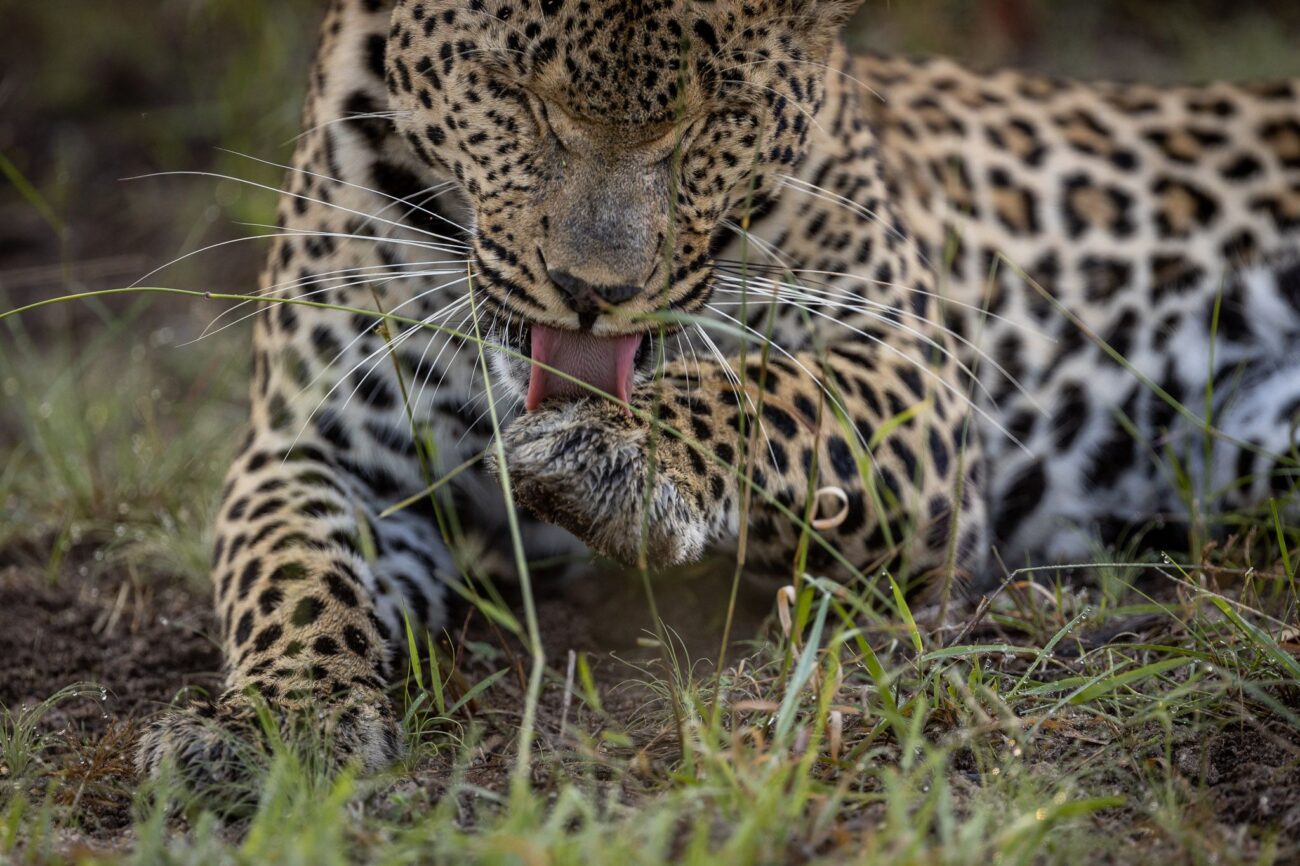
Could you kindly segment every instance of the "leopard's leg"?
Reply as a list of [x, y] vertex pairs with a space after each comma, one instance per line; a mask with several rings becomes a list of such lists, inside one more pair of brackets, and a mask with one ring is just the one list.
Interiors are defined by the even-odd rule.
[[[739, 394], [719, 364], [671, 364], [661, 383], [643, 385], [634, 394], [633, 405], [663, 420], [657, 434], [645, 415], [630, 416], [610, 402], [593, 399], [547, 406], [518, 420], [506, 433], [507, 466], [514, 493], [538, 515], [566, 527], [600, 551], [636, 563], [643, 542], [649, 565], [660, 566], [697, 558], [709, 545], [733, 544], [739, 539], [742, 501], [753, 484], [749, 560], [790, 567], [801, 532], [812, 531], [811, 562], [823, 572], [851, 573], [901, 560], [913, 576], [980, 572], [988, 541], [980, 482], [980, 458], [966, 402], [942, 382], [943, 371], [918, 366], [910, 359], [855, 346], [851, 352], [797, 353], [790, 359], [772, 360], [768, 372]], [[645, 487], [652, 477], [655, 485], [648, 498]]]
[[1300, 362], [1260, 365], [1242, 375], [1243, 381], [1227, 399], [1213, 426], [1224, 435], [1214, 437], [1211, 447], [1212, 465], [1208, 492], [1219, 500], [1209, 504], [1235, 510], [1261, 505], [1271, 499], [1292, 512], [1300, 510]]
[[291, 445], [282, 434], [255, 434], [231, 468], [220, 512], [213, 569], [220, 635], [229, 670], [224, 692], [213, 701], [165, 714], [146, 731], [137, 756], [142, 771], [157, 775], [168, 761], [175, 761], [183, 777], [200, 788], [245, 776], [251, 747], [263, 738], [257, 711], [260, 701], [281, 721], [308, 722], [316, 732], [324, 731], [334, 764], [355, 763], [366, 769], [380, 768], [402, 753], [402, 740], [385, 689], [398, 631], [409, 618], [417, 628], [437, 626], [442, 616], [443, 592], [436, 575], [451, 566], [435, 530], [427, 521], [400, 518], [376, 521], [376, 508], [364, 496], [365, 482], [337, 468], [329, 453], [313, 444]]

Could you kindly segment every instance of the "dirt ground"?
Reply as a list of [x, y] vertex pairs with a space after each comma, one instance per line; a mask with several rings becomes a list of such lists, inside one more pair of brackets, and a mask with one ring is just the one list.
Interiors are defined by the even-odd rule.
[[[41, 721], [41, 731], [57, 735], [56, 745], [46, 757], [56, 766], [63, 800], [77, 796], [86, 843], [117, 846], [130, 822], [133, 749], [141, 724], [168, 705], [221, 688], [221, 660], [210, 596], [163, 578], [132, 579], [125, 574], [97, 572], [92, 548], [77, 548], [54, 577], [46, 573], [39, 543], [0, 552], [0, 705], [15, 711], [38, 704], [67, 685], [86, 684], [85, 695], [59, 702]], [[656, 697], [643, 685], [639, 665], [658, 665], [659, 651], [648, 645], [655, 632], [642, 585], [636, 576], [614, 573], [539, 588], [538, 615], [551, 673], [540, 706], [539, 737], [557, 741], [562, 728], [578, 721], [572, 705], [566, 710], [562, 684], [571, 651], [587, 654], [607, 714], [630, 727]], [[462, 660], [461, 683], [469, 684], [504, 666], [513, 670], [459, 716], [486, 722], [479, 759], [468, 769], [473, 785], [505, 791], [514, 754], [510, 733], [517, 725], [528, 661], [524, 645], [461, 605], [444, 635], [444, 646]], [[669, 578], [655, 589], [660, 612], [678, 650], [691, 660], [716, 657], [730, 587], [727, 579]], [[772, 607], [768, 591], [744, 585], [738, 600], [733, 647], [756, 637]], [[437, 797], [447, 765], [435, 760], [413, 776], [428, 797]], [[87, 779], [101, 796], [85, 797]]]
[[[99, 850], [128, 846], [135, 778], [131, 758], [140, 723], [190, 690], [218, 688], [221, 656], [213, 638], [214, 620], [206, 592], [178, 587], [160, 579], [144, 580], [95, 571], [92, 551], [77, 549], [54, 580], [44, 573], [35, 548], [0, 552], [0, 703], [11, 708], [33, 705], [71, 683], [94, 684], [85, 696], [60, 702], [41, 724], [60, 736], [47, 758], [54, 765], [55, 801], [79, 812], [68, 846]], [[658, 651], [647, 646], [652, 624], [641, 583], [633, 576], [613, 574], [542, 588], [537, 602], [550, 671], [536, 724], [542, 749], [563, 743], [563, 726], [620, 725], [652, 761], [670, 761], [673, 754], [663, 706], [647, 713], [660, 698], [646, 686], [637, 666], [657, 664]], [[1134, 750], [1132, 762], [1172, 761], [1195, 794], [1192, 799], [1204, 817], [1229, 835], [1263, 825], [1300, 837], [1300, 734], [1277, 723], [1248, 725], [1236, 720], [1208, 738], [1185, 738], [1169, 756]], [[476, 722], [479, 739], [471, 765], [461, 768], [466, 783], [489, 790], [507, 790], [527, 662], [523, 645], [464, 609], [448, 629], [466, 684], [504, 667], [514, 669], [459, 715]], [[655, 588], [662, 615], [689, 659], [709, 659], [716, 654], [729, 585], [725, 578], [670, 577]], [[566, 703], [563, 682], [570, 650], [588, 654], [607, 715], [604, 723]], [[432, 804], [444, 791], [456, 757], [449, 749], [422, 764], [396, 783], [414, 795], [408, 804]], [[770, 592], [746, 583], [738, 603], [735, 652], [760, 633], [772, 609]], [[1041, 739], [1032, 761], [1039, 773], [1078, 759], [1094, 734]], [[1141, 835], [1151, 832], [1129, 815], [1115, 814], [1116, 831]], [[1149, 626], [1153, 642], [1169, 622], [1135, 622], [1123, 633]], [[1114, 627], [1084, 637], [1083, 645], [1096, 645], [1114, 637]], [[544, 787], [559, 765], [543, 762], [534, 780]], [[970, 638], [995, 641], [999, 636], [986, 624]], [[1151, 742], [1162, 739], [1153, 726]]]

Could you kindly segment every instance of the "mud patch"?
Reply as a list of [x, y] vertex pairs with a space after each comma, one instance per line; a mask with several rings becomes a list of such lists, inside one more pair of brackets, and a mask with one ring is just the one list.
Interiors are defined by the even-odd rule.
[[1179, 754], [1179, 768], [1188, 777], [1207, 788], [1220, 821], [1233, 824], [1252, 824], [1275, 827], [1286, 839], [1300, 838], [1300, 731], [1277, 724], [1247, 724], [1239, 722], [1228, 726], [1199, 748], [1188, 748]]
[[212, 688], [219, 682], [220, 652], [211, 638], [213, 619], [206, 605], [193, 594], [178, 589], [153, 587], [121, 579], [92, 581], [68, 576], [55, 582], [14, 565], [0, 573], [0, 704], [14, 709], [42, 701], [61, 688], [74, 683], [90, 683], [103, 689], [103, 700], [77, 699], [58, 704], [45, 719], [45, 725], [94, 738], [105, 733], [114, 720], [138, 718], [158, 711], [186, 687]]

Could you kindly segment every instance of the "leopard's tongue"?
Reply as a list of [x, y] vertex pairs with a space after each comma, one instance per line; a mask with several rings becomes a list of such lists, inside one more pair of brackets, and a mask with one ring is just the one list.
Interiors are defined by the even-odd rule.
[[[644, 334], [615, 337], [597, 337], [587, 332], [560, 330], [534, 324], [531, 329], [531, 357], [536, 363], [532, 367], [525, 409], [531, 412], [551, 397], [574, 398], [592, 395], [592, 391], [578, 383], [585, 383], [626, 403], [630, 393], [636, 355]], [[563, 378], [538, 365], [544, 364], [563, 372], [579, 382]]]

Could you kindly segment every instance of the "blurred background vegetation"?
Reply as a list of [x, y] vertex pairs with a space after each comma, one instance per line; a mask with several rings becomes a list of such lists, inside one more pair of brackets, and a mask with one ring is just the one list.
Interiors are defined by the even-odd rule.
[[[284, 163], [292, 150], [307, 68], [325, 0], [0, 0], [0, 309], [70, 292], [129, 285], [184, 254], [222, 241], [256, 235], [273, 219], [274, 193], [230, 179], [191, 174], [125, 179], [166, 172], [223, 174], [276, 188], [281, 171], [237, 154]], [[201, 526], [223, 464], [242, 423], [247, 361], [246, 325], [186, 346], [221, 309], [216, 303], [155, 296], [58, 305], [0, 325], [0, 546], [40, 524], [71, 547], [87, 525], [117, 536]], [[1300, 75], [1300, 3], [1288, 0], [868, 0], [848, 33], [856, 48], [952, 55], [979, 67], [1014, 65], [1057, 75], [1168, 81]], [[147, 284], [240, 292], [254, 290], [263, 247], [256, 241], [219, 246], [148, 277]], [[201, 577], [204, 540], [191, 528], [183, 570]]]

